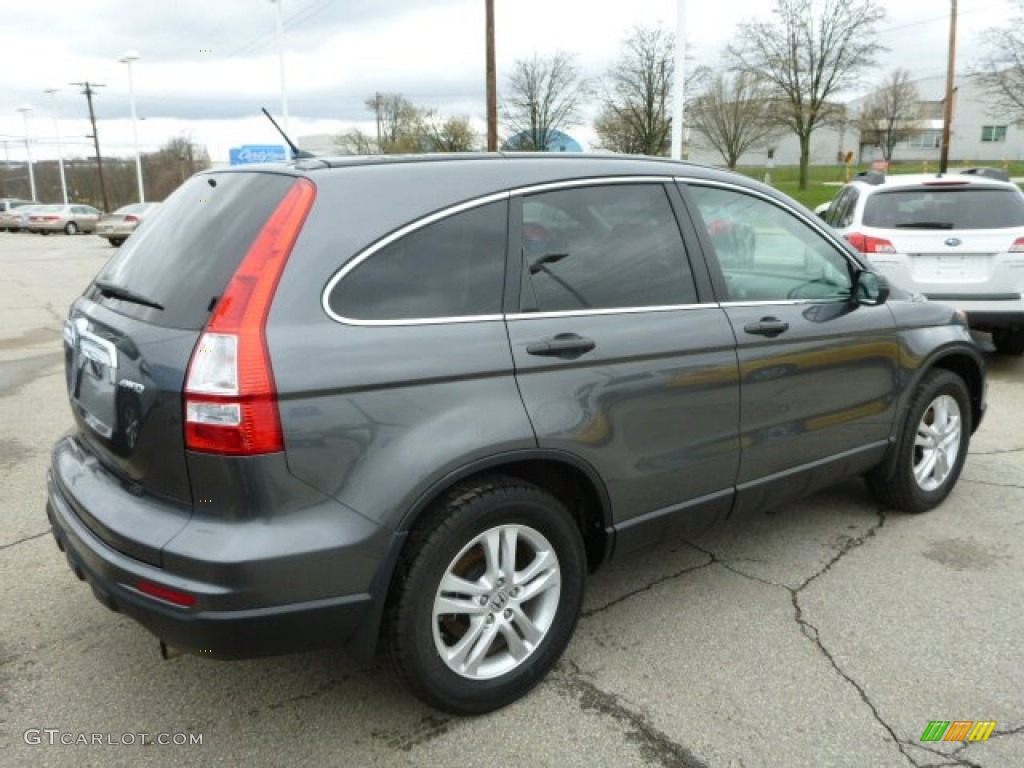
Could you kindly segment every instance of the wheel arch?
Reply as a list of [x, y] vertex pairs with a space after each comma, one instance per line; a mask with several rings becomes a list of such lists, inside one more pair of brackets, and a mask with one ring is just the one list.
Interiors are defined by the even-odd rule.
[[538, 449], [515, 451], [482, 458], [467, 464], [437, 480], [420, 495], [401, 520], [397, 529], [400, 533], [410, 531], [439, 497], [454, 485], [471, 481], [475, 478], [498, 474], [509, 476], [534, 484], [552, 494], [569, 510], [581, 533], [586, 551], [588, 570], [594, 573], [607, 558], [613, 541], [610, 499], [606, 487], [595, 469], [582, 459], [562, 451]]
[[984, 414], [984, 377], [985, 367], [982, 358], [975, 352], [960, 348], [953, 348], [941, 353], [922, 367], [909, 391], [913, 391], [925, 374], [929, 371], [938, 369], [950, 371], [960, 377], [966, 384], [970, 394], [971, 406], [971, 433], [976, 431]]

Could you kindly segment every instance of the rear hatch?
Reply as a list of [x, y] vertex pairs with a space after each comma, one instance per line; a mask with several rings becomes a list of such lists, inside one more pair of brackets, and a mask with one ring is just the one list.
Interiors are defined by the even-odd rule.
[[[64, 332], [67, 385], [78, 443], [129, 493], [190, 512], [193, 501], [186, 464], [182, 391], [192, 352], [221, 294], [268, 219], [297, 179], [293, 176], [267, 172], [219, 172], [193, 177], [167, 200], [160, 215], [150, 220], [105, 266], [85, 293], [73, 304]], [[118, 534], [118, 510], [76, 499], [76, 487], [63, 488], [75, 502], [85, 523], [111, 546], [124, 550], [124, 541]], [[177, 531], [168, 529], [167, 540]]]
[[1024, 263], [1024, 197], [1011, 188], [958, 183], [952, 181], [911, 188], [905, 188], [876, 193], [868, 198], [863, 217], [866, 235], [889, 241], [895, 254], [877, 253], [869, 257], [881, 266], [899, 263], [901, 270], [914, 287], [928, 295], [966, 297], [977, 295], [994, 298], [1007, 294], [1019, 295], [1024, 277], [1019, 267], [1011, 272], [1009, 263]]

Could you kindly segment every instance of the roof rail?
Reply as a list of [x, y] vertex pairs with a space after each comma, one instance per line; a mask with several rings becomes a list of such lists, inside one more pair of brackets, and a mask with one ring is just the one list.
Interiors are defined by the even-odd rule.
[[1010, 182], [1010, 176], [1008, 172], [998, 168], [988, 167], [974, 167], [962, 170], [960, 174], [980, 176], [1006, 182]]
[[884, 172], [876, 170], [867, 170], [856, 173], [858, 174], [854, 177], [872, 185], [880, 185], [884, 183], [886, 178]]

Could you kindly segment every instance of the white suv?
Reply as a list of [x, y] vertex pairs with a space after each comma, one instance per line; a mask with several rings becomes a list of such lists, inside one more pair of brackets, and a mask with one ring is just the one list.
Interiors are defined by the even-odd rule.
[[950, 303], [967, 312], [971, 328], [990, 332], [997, 350], [1013, 354], [1024, 354], [1024, 194], [1001, 169], [973, 168], [957, 174], [923, 174], [888, 176], [876, 171], [863, 172], [845, 186], [820, 215], [894, 283], [933, 299]]

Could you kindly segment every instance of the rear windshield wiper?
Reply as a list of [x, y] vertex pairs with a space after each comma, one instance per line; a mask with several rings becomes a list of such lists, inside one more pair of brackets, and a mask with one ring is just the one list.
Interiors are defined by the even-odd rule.
[[127, 288], [102, 280], [95, 280], [94, 284], [102, 294], [109, 297], [127, 301], [159, 310], [164, 310], [164, 306]]
[[894, 228], [921, 229], [954, 229], [953, 224], [948, 222], [916, 221], [918, 222], [911, 222], [896, 224]]

